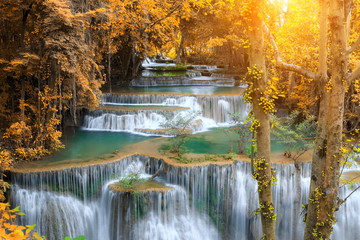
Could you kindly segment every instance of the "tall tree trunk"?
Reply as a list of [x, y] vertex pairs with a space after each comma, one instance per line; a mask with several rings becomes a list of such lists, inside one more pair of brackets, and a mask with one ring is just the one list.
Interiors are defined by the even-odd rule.
[[75, 73], [74, 71], [73, 78], [73, 121], [75, 126], [77, 126], [77, 97], [76, 84]]
[[292, 240], [296, 240], [299, 239], [298, 236], [298, 223], [299, 215], [297, 214], [299, 211], [301, 204], [300, 206], [301, 194], [301, 167], [299, 162], [297, 158], [294, 163], [295, 169], [295, 194], [295, 198], [293, 202], [293, 214], [292, 212], [293, 217], [292, 222], [293, 220], [292, 229], [293, 227], [292, 231], [293, 233]]
[[224, 132], [226, 136], [227, 136], [229, 140], [230, 146], [229, 152], [232, 153], [233, 151], [233, 140], [231, 139], [230, 132], [227, 132], [229, 131], [225, 129]]
[[256, 136], [257, 144], [257, 157], [254, 162], [256, 166], [255, 170], [257, 175], [260, 210], [262, 225], [263, 239], [268, 240], [272, 240], [276, 239], [275, 228], [275, 216], [272, 195], [272, 186], [271, 182], [272, 178], [272, 173], [270, 157], [270, 125], [268, 112], [264, 111], [263, 105], [260, 105], [260, 98], [265, 91], [267, 83], [267, 79], [264, 48], [264, 36], [262, 28], [262, 19], [260, 18], [261, 8], [263, 1], [251, 1], [251, 8], [253, 13], [249, 22], [249, 32], [248, 34], [251, 46], [250, 49], [250, 65], [252, 70], [259, 73], [260, 76], [252, 79], [254, 92], [252, 98], [253, 109], [255, 118], [259, 123]]
[[181, 38], [179, 46], [177, 52], [176, 60], [176, 64], [183, 64], [183, 60], [181, 56], [181, 53], [183, 48], [184, 38], [184, 34], [182, 30], [181, 34]]
[[[327, 65], [327, 42], [328, 20], [327, 22], [328, 14], [328, 0], [320, 0], [320, 24], [319, 53], [319, 77], [317, 80], [318, 90], [321, 94], [317, 130], [314, 151], [312, 161], [312, 167], [310, 187], [309, 195], [309, 199], [315, 199], [317, 190], [322, 184], [324, 180], [322, 176], [322, 172], [325, 166], [326, 151], [327, 133], [326, 129], [328, 110], [328, 93], [325, 87], [328, 80], [327, 73], [328, 68]], [[313, 236], [313, 230], [315, 229], [317, 218], [317, 205], [309, 201], [307, 209], [305, 233], [304, 234], [304, 239], [311, 239]]]
[[110, 33], [109, 31], [108, 38], [108, 58], [107, 60], [108, 64], [107, 68], [108, 72], [107, 74], [109, 87], [109, 92], [112, 93], [112, 89], [111, 74], [111, 42]]
[[21, 79], [21, 100], [20, 104], [21, 110], [21, 121], [25, 122], [25, 104], [24, 106], [25, 102], [25, 76], [22, 76]]
[[[39, 73], [37, 74], [38, 92], [37, 105], [38, 117], [37, 115], [38, 119], [37, 118], [38, 122], [38, 136], [41, 136], [42, 129], [41, 122], [42, 115], [41, 106], [41, 96], [40, 98], [41, 90], [41, 74]], [[41, 142], [37, 142], [38, 146], [43, 145], [43, 143]]]
[[[22, 24], [21, 32], [20, 37], [20, 46], [22, 51], [24, 51], [25, 43], [24, 45], [25, 38], [26, 26], [27, 18], [30, 13], [30, 10], [33, 4], [32, 2], [26, 9], [23, 9]], [[20, 102], [21, 110], [21, 121], [25, 122], [25, 106], [24, 108], [25, 100], [25, 78], [27, 77], [23, 76], [21, 78], [21, 104]]]
[[[334, 212], [338, 209], [338, 193], [339, 185], [340, 163], [342, 156], [341, 150], [342, 144], [344, 101], [346, 86], [345, 75], [347, 71], [346, 50], [346, 42], [344, 4], [344, 0], [331, 0], [329, 8], [329, 18], [331, 35], [330, 58], [330, 70], [332, 75], [329, 84], [328, 96], [323, 101], [322, 105], [326, 104], [325, 111], [319, 120], [318, 127], [318, 131], [322, 134], [321, 139], [317, 139], [316, 151], [313, 160], [313, 166], [307, 218], [304, 239], [329, 239], [332, 231], [332, 227], [335, 222]], [[318, 144], [322, 139], [322, 145]], [[322, 4], [322, 8], [326, 7]]]
[[58, 68], [58, 82], [59, 98], [59, 113], [60, 121], [60, 125], [61, 127], [62, 119], [62, 92], [61, 75], [61, 64], [59, 61]]

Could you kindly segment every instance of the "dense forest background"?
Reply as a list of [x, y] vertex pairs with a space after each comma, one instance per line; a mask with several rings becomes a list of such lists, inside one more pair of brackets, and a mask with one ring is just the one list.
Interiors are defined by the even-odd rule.
[[[137, 76], [146, 57], [161, 54], [171, 56], [178, 64], [195, 63], [222, 65], [228, 66], [229, 72], [238, 73], [241, 80], [249, 65], [249, 39], [244, 6], [242, 1], [193, 1], [145, 0], [139, 1], [42, 0], [38, 1], [4, 1], [1, 5], [1, 27], [0, 72], [1, 90], [0, 123], [2, 142], [1, 149], [16, 159], [27, 160], [38, 159], [54, 150], [63, 147], [60, 140], [62, 130], [65, 126], [81, 124], [82, 111], [98, 106], [101, 95], [101, 87], [106, 83], [110, 86], [127, 86], [130, 80]], [[279, 1], [265, 2], [264, 19], [275, 38], [283, 60], [316, 71], [319, 55], [319, 8], [318, 1]], [[275, 77], [280, 79], [276, 84], [279, 90], [286, 94], [286, 108], [297, 109], [317, 115], [319, 102], [318, 88], [313, 80], [294, 73], [281, 70], [276, 67], [273, 47], [268, 41], [265, 47], [269, 78]], [[346, 99], [346, 131], [355, 129], [359, 121], [358, 96], [359, 82], [355, 80], [348, 89]], [[350, 45], [357, 39], [358, 22], [352, 20], [348, 35]], [[355, 20], [358, 16], [359, 5], [358, 1], [351, 1], [351, 18]], [[354, 51], [349, 65], [350, 69], [355, 67], [358, 60], [358, 51]]]

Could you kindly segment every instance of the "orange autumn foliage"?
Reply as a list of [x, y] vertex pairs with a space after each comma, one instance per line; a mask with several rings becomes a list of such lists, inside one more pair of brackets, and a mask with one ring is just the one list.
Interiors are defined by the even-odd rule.
[[5, 240], [20, 240], [27, 239], [40, 240], [44, 240], [46, 239], [42, 237], [36, 232], [32, 232], [35, 226], [36, 225], [32, 225], [20, 226], [15, 224], [16, 218], [19, 215], [24, 215], [23, 213], [19, 211], [19, 207], [13, 208], [15, 209], [10, 209], [9, 204], [7, 203], [0, 203], [0, 214], [3, 218], [0, 218], [0, 239]]

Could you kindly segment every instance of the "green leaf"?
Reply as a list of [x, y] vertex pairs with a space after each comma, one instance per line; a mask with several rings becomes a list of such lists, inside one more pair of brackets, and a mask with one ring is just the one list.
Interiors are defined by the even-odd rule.
[[43, 240], [46, 238], [42, 238], [39, 234], [38, 232], [35, 232], [32, 234], [35, 239], [38, 240]]
[[63, 240], [75, 240], [69, 237], [65, 237], [65, 239]]
[[27, 229], [28, 228], [34, 229], [36, 225], [37, 224], [32, 224], [34, 225], [26, 225]]
[[73, 239], [76, 240], [85, 240], [86, 238], [86, 236], [82, 235], [80, 236], [79, 236]]
[[19, 210], [19, 206], [15, 207], [13, 210], [12, 208], [12, 212], [18, 212]]

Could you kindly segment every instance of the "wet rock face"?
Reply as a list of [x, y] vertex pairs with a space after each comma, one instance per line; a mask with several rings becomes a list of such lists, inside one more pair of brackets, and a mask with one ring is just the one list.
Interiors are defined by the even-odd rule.
[[212, 76], [212, 72], [211, 72], [207, 70], [203, 70], [202, 72], [201, 70], [201, 75], [204, 76]]
[[114, 184], [108, 186], [112, 189], [115, 194], [116, 192], [123, 193], [127, 193], [136, 195], [139, 194], [145, 194], [145, 195], [150, 192], [164, 193], [172, 190], [172, 188], [161, 183], [153, 180], [147, 180], [145, 179], [135, 183], [131, 186], [125, 186], [120, 182], [114, 183]]

